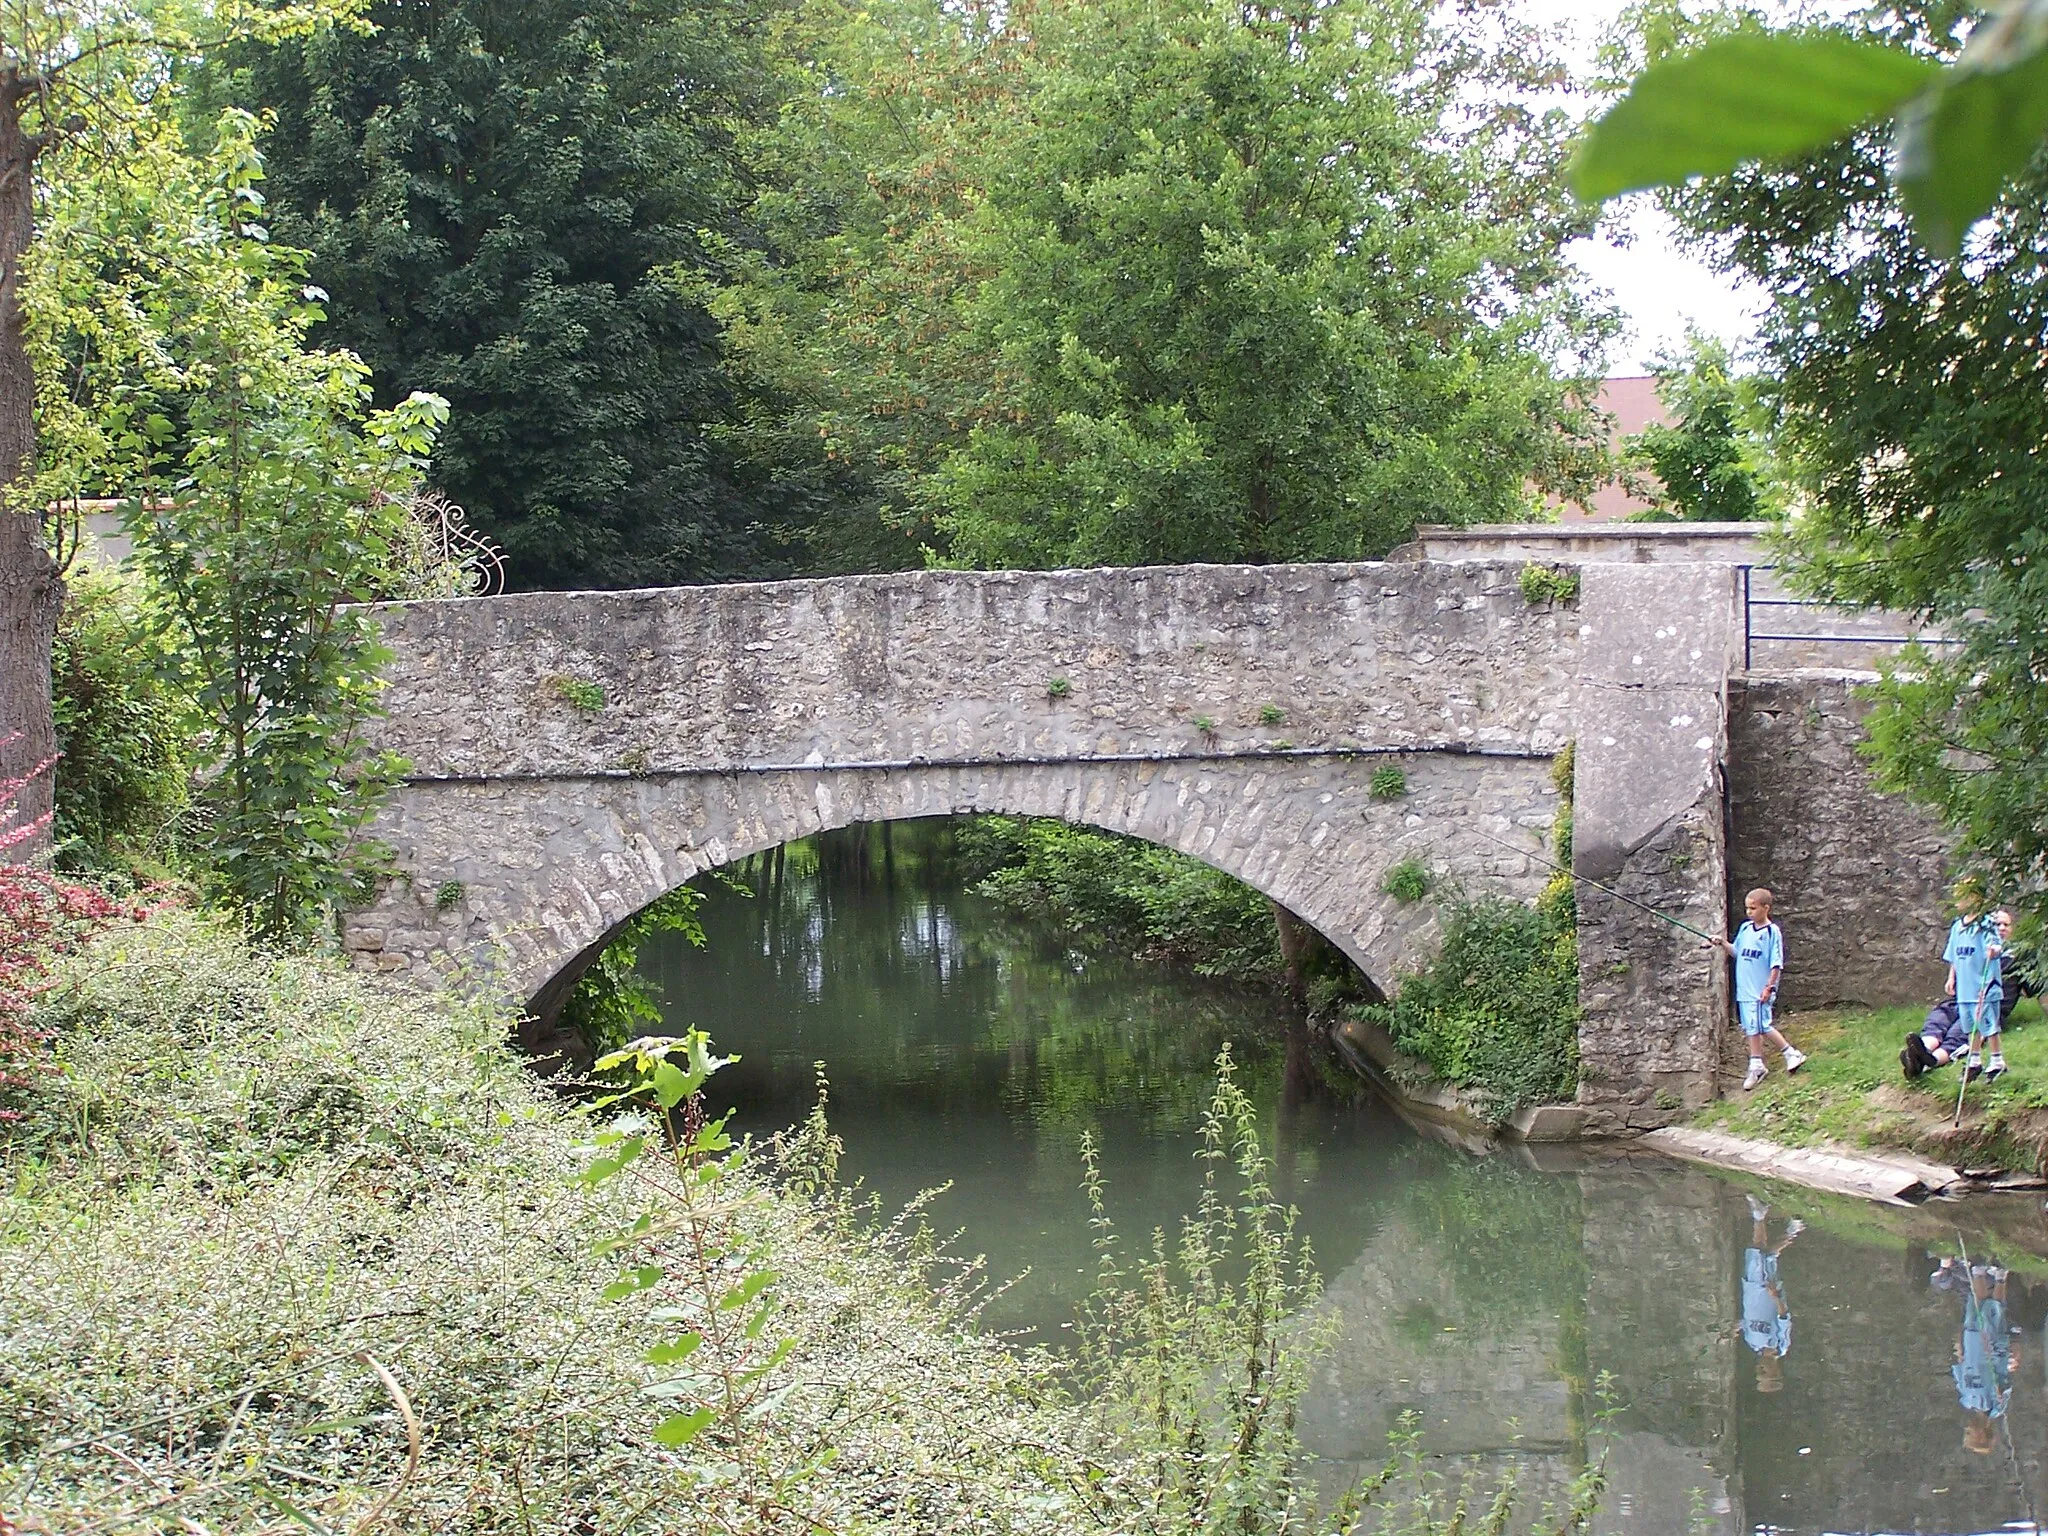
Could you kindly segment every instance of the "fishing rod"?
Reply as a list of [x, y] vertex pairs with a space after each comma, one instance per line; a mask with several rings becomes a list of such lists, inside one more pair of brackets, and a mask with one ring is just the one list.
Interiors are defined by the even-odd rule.
[[1581, 875], [1537, 853], [1486, 832], [1476, 827], [1466, 829], [1500, 846], [1533, 859], [1551, 869], [1626, 904], [1634, 907], [1676, 928], [1716, 945], [1726, 944], [1725, 940], [1705, 932], [1597, 881]]
[[[1970, 1059], [1967, 1054], [1961, 1065], [1957, 1104], [1952, 1123], [1952, 1129], [1960, 1129], [1965, 1094], [1971, 1075]], [[1968, 1050], [1971, 1055], [1975, 1054], [1978, 1040], [1977, 1023], [1981, 1022], [1984, 1007], [1988, 999], [1989, 984], [1988, 980], [1981, 989], [1977, 1002], [1972, 1010], [1973, 1022], [1970, 1032]]]

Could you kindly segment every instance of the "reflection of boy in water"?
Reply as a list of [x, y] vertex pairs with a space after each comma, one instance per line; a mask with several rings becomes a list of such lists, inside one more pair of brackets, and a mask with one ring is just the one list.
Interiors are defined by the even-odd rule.
[[1994, 1421], [2005, 1416], [2015, 1359], [2006, 1317], [2007, 1272], [1994, 1266], [1971, 1266], [1966, 1272], [1951, 1259], [1944, 1258], [1932, 1282], [1940, 1288], [1964, 1290], [1962, 1322], [1951, 1372], [1965, 1416], [1964, 1448], [1979, 1454], [1990, 1454], [1995, 1444]]
[[1752, 1195], [1748, 1199], [1753, 1222], [1751, 1243], [1744, 1256], [1742, 1333], [1745, 1341], [1757, 1355], [1757, 1390], [1770, 1394], [1783, 1389], [1782, 1361], [1790, 1346], [1790, 1320], [1779, 1277], [1778, 1256], [1803, 1229], [1803, 1223], [1795, 1218], [1787, 1222], [1777, 1246], [1770, 1245], [1767, 1228], [1769, 1209]]

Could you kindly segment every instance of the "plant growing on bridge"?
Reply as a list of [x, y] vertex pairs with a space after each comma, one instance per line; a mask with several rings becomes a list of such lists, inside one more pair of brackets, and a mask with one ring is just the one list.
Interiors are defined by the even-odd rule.
[[1421, 901], [1430, 891], [1433, 881], [1427, 865], [1413, 858], [1398, 862], [1387, 870], [1382, 883], [1382, 891], [1406, 905]]
[[1258, 714], [1258, 721], [1261, 725], [1271, 727], [1284, 724], [1287, 718], [1285, 710], [1276, 704], [1269, 702], [1261, 707]]
[[1517, 580], [1524, 601], [1533, 606], [1548, 604], [1569, 605], [1577, 601], [1581, 588], [1581, 577], [1577, 570], [1568, 566], [1551, 566], [1533, 562], [1524, 565]]
[[1406, 795], [1408, 786], [1406, 773], [1399, 766], [1384, 765], [1375, 769], [1369, 781], [1368, 792], [1372, 799], [1381, 801], [1401, 798]]
[[1451, 905], [1439, 958], [1403, 983], [1392, 1003], [1366, 1005], [1361, 1013], [1384, 1026], [1399, 1047], [1426, 1062], [1440, 1081], [1477, 1091], [1485, 1114], [1499, 1123], [1524, 1106], [1570, 1098], [1578, 1083], [1578, 951], [1570, 888], [1565, 882], [1561, 900], [1553, 893], [1533, 907], [1499, 897]]
[[1072, 693], [1072, 685], [1068, 678], [1061, 676], [1050, 679], [1045, 687], [1048, 699], [1058, 701], [1066, 698]]
[[592, 713], [603, 711], [608, 701], [606, 692], [601, 684], [593, 680], [569, 674], [555, 674], [547, 678], [544, 685], [552, 696], [576, 709]]

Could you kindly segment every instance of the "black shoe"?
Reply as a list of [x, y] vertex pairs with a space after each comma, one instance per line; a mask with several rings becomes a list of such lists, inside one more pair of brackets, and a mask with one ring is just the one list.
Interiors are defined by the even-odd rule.
[[1907, 1081], [1916, 1080], [1925, 1070], [1912, 1046], [1917, 1037], [1913, 1037], [1898, 1055]]
[[1975, 1082], [1983, 1074], [1983, 1067], [1979, 1064], [1966, 1064], [1964, 1070], [1964, 1079], [1965, 1083]]
[[1909, 1072], [1908, 1076], [1917, 1076], [1938, 1068], [1941, 1064], [1927, 1045], [1923, 1036], [1916, 1031], [1908, 1034], [1905, 1040], [1905, 1050], [1910, 1054], [1916, 1068]]

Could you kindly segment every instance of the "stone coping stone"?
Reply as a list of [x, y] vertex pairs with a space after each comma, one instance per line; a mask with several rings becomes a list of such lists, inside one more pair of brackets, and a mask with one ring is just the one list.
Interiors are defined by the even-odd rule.
[[1669, 1127], [1645, 1133], [1637, 1143], [1686, 1161], [1751, 1173], [1822, 1190], [1895, 1205], [1910, 1205], [1933, 1195], [1983, 1188], [1985, 1184], [1958, 1169], [1901, 1154], [1880, 1153], [1830, 1146], [1795, 1148], [1700, 1128]]

